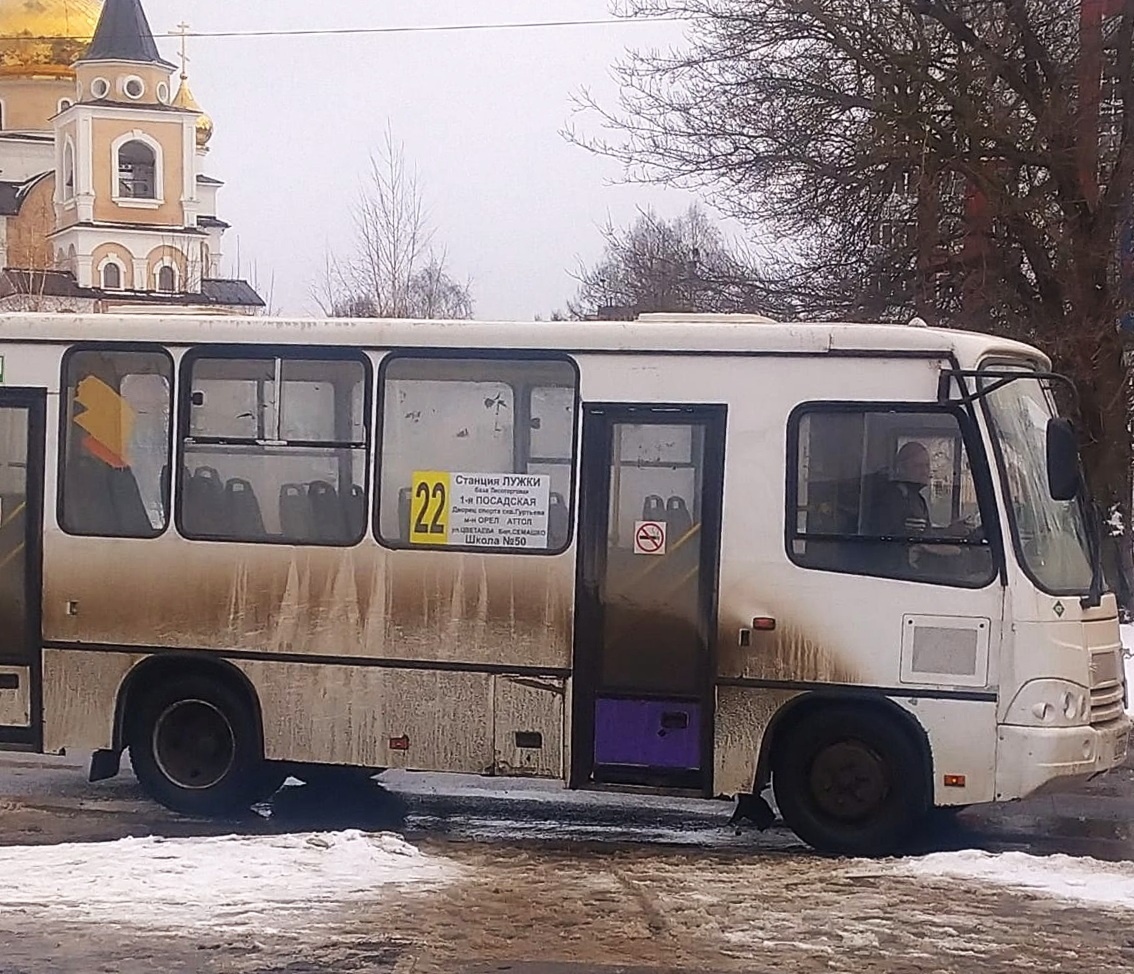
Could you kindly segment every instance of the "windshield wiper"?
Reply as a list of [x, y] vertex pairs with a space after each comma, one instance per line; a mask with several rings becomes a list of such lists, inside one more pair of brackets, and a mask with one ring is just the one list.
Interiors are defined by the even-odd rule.
[[[1078, 403], [1078, 391], [1072, 380], [1059, 373], [1037, 371], [1029, 369], [957, 369], [942, 369], [939, 375], [937, 400], [942, 405], [957, 403], [968, 405], [976, 402], [1007, 385], [1023, 380], [1034, 380], [1047, 381], [1053, 386], [1058, 384], [1067, 389], [1074, 403]], [[970, 378], [977, 380], [974, 391], [970, 391], [968, 382]], [[953, 389], [958, 390], [959, 398], [953, 398]]]

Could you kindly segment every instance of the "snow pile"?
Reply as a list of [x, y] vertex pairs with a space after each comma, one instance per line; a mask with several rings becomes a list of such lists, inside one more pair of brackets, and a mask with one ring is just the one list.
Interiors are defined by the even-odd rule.
[[456, 875], [456, 865], [424, 855], [397, 835], [349, 831], [271, 836], [172, 839], [144, 838], [102, 843], [0, 848], [0, 917], [10, 913], [32, 914], [60, 920], [121, 924], [170, 930], [190, 928], [278, 930], [311, 923], [338, 905], [372, 899], [386, 889], [436, 887]]
[[[895, 873], [918, 878], [956, 878], [1038, 892], [1079, 903], [1134, 909], [1134, 861], [1106, 862], [1087, 857], [1060, 855], [1039, 857], [1017, 852], [994, 854], [978, 851], [929, 854], [922, 857], [898, 860], [888, 865]], [[879, 864], [875, 863], [870, 871], [876, 875]]]
[[1110, 536], [1114, 537], [1118, 537], [1123, 534], [1125, 526], [1123, 515], [1118, 505], [1113, 505], [1106, 523], [1110, 528]]

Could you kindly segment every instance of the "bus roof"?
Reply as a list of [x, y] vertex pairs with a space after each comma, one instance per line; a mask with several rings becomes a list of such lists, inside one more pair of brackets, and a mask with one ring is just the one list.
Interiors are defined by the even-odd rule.
[[401, 347], [469, 349], [550, 350], [577, 352], [793, 355], [835, 353], [952, 355], [967, 369], [987, 357], [1023, 358], [1049, 369], [1048, 358], [1030, 346], [1007, 339], [971, 332], [925, 327], [915, 320], [911, 325], [819, 322], [779, 322], [753, 315], [650, 314], [633, 321], [503, 321], [299, 318], [199, 316], [180, 314], [44, 314], [11, 312], [0, 314], [0, 342], [36, 342], [69, 343], [87, 341], [155, 342], [174, 346], [214, 343], [327, 345], [384, 349]]

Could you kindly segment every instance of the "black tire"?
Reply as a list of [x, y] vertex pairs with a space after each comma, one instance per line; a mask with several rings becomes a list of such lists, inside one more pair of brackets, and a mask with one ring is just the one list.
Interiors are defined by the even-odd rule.
[[263, 761], [260, 726], [246, 695], [226, 682], [201, 675], [188, 675], [148, 689], [135, 708], [130, 724], [129, 747], [135, 774], [150, 797], [175, 812], [196, 816], [225, 816], [242, 812], [277, 789], [283, 778]]
[[772, 782], [776, 801], [785, 822], [799, 837], [820, 852], [859, 856], [879, 856], [901, 852], [929, 810], [925, 761], [908, 728], [897, 719], [873, 709], [833, 703], [825, 709], [809, 711], [784, 729], [776, 743]]

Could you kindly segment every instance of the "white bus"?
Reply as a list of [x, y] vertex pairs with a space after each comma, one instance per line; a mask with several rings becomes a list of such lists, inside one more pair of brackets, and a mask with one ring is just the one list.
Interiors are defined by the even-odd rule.
[[1048, 361], [1035, 349], [993, 337], [912, 326], [777, 323], [755, 317], [647, 316], [634, 323], [516, 323], [0, 315], [0, 745], [37, 751], [93, 750], [92, 780], [116, 774], [125, 749], [150, 796], [184, 814], [224, 814], [266, 796], [295, 764], [556, 777], [576, 788], [648, 788], [687, 796], [759, 796], [770, 783], [787, 825], [818, 849], [858, 854], [898, 849], [930, 808], [1006, 800], [1088, 779], [1122, 762], [1129, 732], [1116, 603], [1105, 593], [1069, 424], [1054, 417]]

